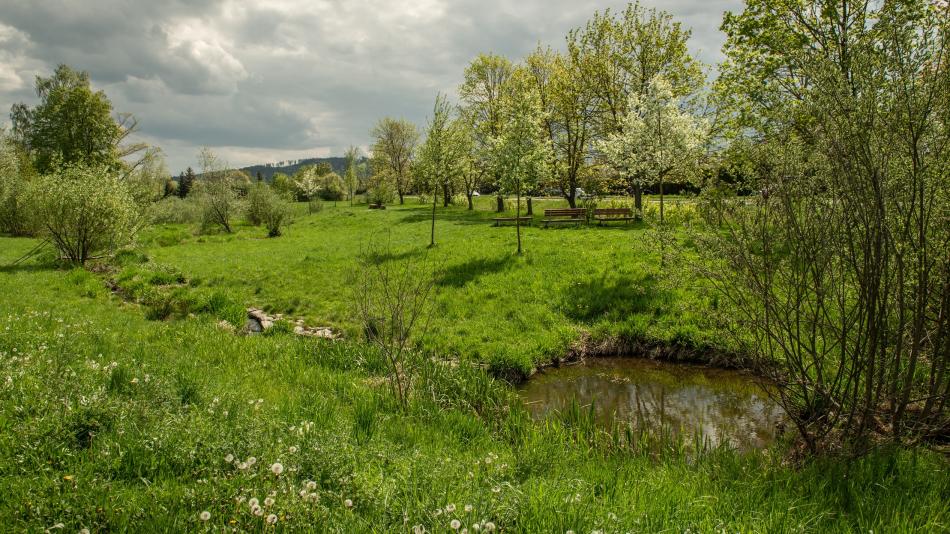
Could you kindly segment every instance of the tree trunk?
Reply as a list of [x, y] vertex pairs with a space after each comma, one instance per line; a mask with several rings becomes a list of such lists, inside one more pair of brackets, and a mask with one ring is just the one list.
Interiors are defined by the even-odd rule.
[[664, 221], [664, 205], [663, 182], [663, 177], [660, 175], [659, 180], [660, 208], [659, 212], [660, 214], [660, 222], [663, 223]]
[[517, 245], [517, 254], [520, 255], [522, 254], [522, 246], [520, 230], [520, 194], [520, 190], [518, 190], [516, 198], [516, 223]]
[[470, 191], [467, 195], [468, 205], [468, 210], [470, 210], [470, 211], [474, 209], [473, 202], [473, 195]]
[[504, 200], [502, 196], [498, 194], [497, 199], [497, 207], [496, 211], [500, 213], [504, 211]]
[[451, 201], [451, 197], [449, 189], [447, 185], [443, 185], [443, 207], [448, 207]]
[[642, 207], [643, 209], [642, 200], [642, 186], [639, 184], [634, 184], [633, 188], [634, 188], [635, 207], [638, 212], [640, 212], [638, 215], [639, 217], [642, 213]]
[[401, 191], [398, 192], [400, 206], [401, 205], [404, 204], [404, 193]]
[[532, 199], [533, 198], [529, 196], [526, 200], [527, 202], [527, 211], [526, 215], [531, 216], [533, 216]]
[[433, 195], [432, 215], [431, 226], [431, 230], [430, 247], [435, 247], [435, 237], [434, 239], [435, 231], [436, 212], [437, 200], [437, 195]]
[[575, 189], [571, 189], [570, 193], [566, 195], [565, 196], [569, 204], [570, 209], [571, 208], [576, 208], [576, 191]]

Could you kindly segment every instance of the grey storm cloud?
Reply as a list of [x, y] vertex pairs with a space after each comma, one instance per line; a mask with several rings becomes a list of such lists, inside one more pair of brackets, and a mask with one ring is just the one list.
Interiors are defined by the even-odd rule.
[[[218, 1], [214, 0], [48, 0], [0, 2], [0, 106], [36, 101], [31, 89], [36, 75], [48, 75], [59, 62], [90, 72], [95, 86], [106, 91], [117, 110], [131, 112], [139, 119], [142, 137], [164, 149], [173, 172], [192, 163], [199, 146], [211, 146], [236, 165], [340, 153], [349, 144], [368, 145], [370, 130], [377, 119], [386, 115], [404, 117], [423, 125], [437, 91], [454, 94], [467, 63], [480, 52], [494, 52], [518, 59], [540, 44], [562, 47], [568, 30], [583, 25], [597, 9], [623, 9], [626, 3], [567, 0], [506, 1], [502, 0], [323, 0]], [[741, 9], [741, 0], [657, 0], [645, 3], [668, 11], [694, 31], [690, 47], [708, 65], [719, 61], [722, 38], [718, 29], [724, 11]]]

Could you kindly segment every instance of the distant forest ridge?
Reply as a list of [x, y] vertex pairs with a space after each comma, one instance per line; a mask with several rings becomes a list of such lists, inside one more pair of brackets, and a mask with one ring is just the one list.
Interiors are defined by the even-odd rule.
[[245, 172], [253, 178], [256, 178], [259, 172], [265, 181], [271, 181], [274, 175], [279, 172], [289, 175], [292, 175], [301, 168], [308, 165], [315, 165], [321, 163], [329, 163], [334, 172], [342, 176], [345, 172], [346, 166], [346, 161], [344, 157], [326, 157], [324, 158], [310, 158], [291, 161], [284, 161], [275, 163], [261, 164], [244, 167], [240, 169]]

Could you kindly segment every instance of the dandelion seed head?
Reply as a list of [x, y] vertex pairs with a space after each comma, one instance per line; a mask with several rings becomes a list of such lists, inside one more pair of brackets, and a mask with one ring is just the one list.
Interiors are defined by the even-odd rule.
[[353, 506], [353, 501], [350, 499], [345, 499], [344, 502], [344, 506], [347, 508], [352, 508]]
[[268, 507], [273, 505], [275, 501], [274, 500], [272, 497], [266, 497], [264, 501], [264, 505]]
[[227, 454], [224, 459], [228, 463], [230, 463], [234, 461], [234, 457], [233, 454]]
[[461, 522], [457, 519], [453, 519], [450, 523], [450, 527], [454, 530], [458, 530], [461, 526]]
[[451, 513], [455, 511], [456, 509], [456, 507], [454, 503], [449, 503], [445, 508], [446, 513]]
[[279, 462], [274, 462], [276, 463], [272, 464], [270, 468], [273, 473], [278, 476], [283, 473], [284, 469], [284, 466]]
[[274, 514], [269, 514], [266, 519], [267, 524], [274, 524], [276, 523], [278, 519], [276, 515]]
[[202, 521], [206, 521], [210, 520], [211, 516], [210, 512], [208, 511], [202, 511], [199, 516], [200, 520]]

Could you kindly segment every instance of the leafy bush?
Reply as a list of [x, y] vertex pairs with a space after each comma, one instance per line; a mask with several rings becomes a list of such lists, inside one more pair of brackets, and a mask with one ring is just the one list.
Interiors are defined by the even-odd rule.
[[70, 165], [36, 181], [36, 214], [50, 240], [65, 260], [81, 264], [97, 256], [113, 252], [132, 241], [141, 219], [134, 200], [127, 186], [107, 168], [78, 165]]
[[281, 235], [282, 228], [290, 217], [291, 211], [289, 200], [269, 186], [262, 183], [257, 183], [249, 190], [246, 208], [246, 217], [249, 222], [256, 226], [264, 225], [268, 230], [268, 237], [277, 237]]
[[385, 204], [391, 202], [395, 199], [395, 193], [392, 185], [388, 180], [378, 179], [373, 182], [366, 193], [368, 203], [373, 204]]
[[198, 188], [201, 213], [202, 231], [208, 231], [213, 228], [218, 227], [231, 234], [231, 219], [238, 208], [238, 195], [230, 180], [225, 177], [213, 177], [200, 183]]
[[336, 201], [343, 200], [345, 197], [344, 183], [341, 177], [335, 173], [331, 172], [321, 177], [322, 185], [318, 195], [325, 201]]
[[12, 141], [0, 132], [0, 232], [5, 232], [19, 236], [33, 234], [37, 229], [37, 224], [29, 205], [29, 165]]
[[192, 196], [184, 199], [177, 196], [170, 196], [150, 205], [147, 213], [150, 221], [154, 224], [172, 224], [195, 223], [202, 221], [202, 207]]
[[248, 222], [255, 226], [259, 226], [263, 224], [266, 211], [270, 202], [270, 198], [273, 193], [270, 187], [261, 182], [257, 182], [256, 184], [252, 185], [248, 193], [245, 208], [245, 215]]

